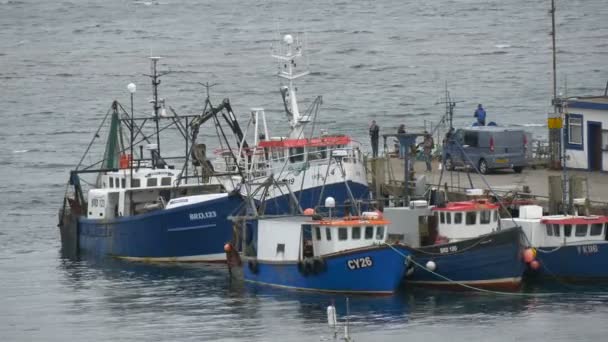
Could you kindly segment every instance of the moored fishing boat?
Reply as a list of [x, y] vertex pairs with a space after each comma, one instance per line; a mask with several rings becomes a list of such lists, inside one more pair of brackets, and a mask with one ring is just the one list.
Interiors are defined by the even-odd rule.
[[[79, 165], [70, 174], [69, 184], [73, 190], [66, 192], [60, 214], [60, 228], [63, 252], [71, 256], [78, 255], [109, 256], [133, 260], [168, 262], [166, 261], [225, 261], [223, 244], [232, 238], [232, 224], [227, 217], [238, 212], [243, 202], [239, 193], [229, 192], [217, 181], [204, 156], [205, 146], [196, 143], [199, 126], [208, 118], [229, 107], [226, 101], [219, 108], [213, 108], [208, 98], [203, 115], [179, 116], [169, 107], [172, 113], [168, 115], [163, 102], [158, 97], [159, 74], [157, 70], [158, 57], [152, 57], [152, 73], [154, 117], [134, 118], [132, 105], [130, 114], [115, 100], [106, 118], [111, 114], [104, 156], [101, 161], [86, 167]], [[185, 139], [185, 155], [173, 157], [160, 154], [160, 131], [173, 126]], [[154, 134], [145, 135], [143, 131], [145, 122], [155, 122]], [[88, 192], [84, 189], [81, 180], [88, 174], [97, 178], [89, 184]], [[182, 162], [184, 167], [178, 169], [171, 162]], [[161, 129], [159, 125], [161, 120], [170, 124]], [[130, 84], [131, 97], [135, 91], [135, 84]], [[88, 148], [99, 135], [103, 122]], [[150, 153], [149, 157], [144, 156], [144, 148]], [[130, 138], [122, 137], [127, 130]]]
[[[303, 56], [303, 48], [299, 40], [290, 35], [285, 35], [281, 44], [273, 56], [279, 63], [279, 78], [286, 82], [280, 89], [285, 112], [289, 121], [288, 133], [284, 136], [273, 136], [266, 124], [266, 116], [263, 108], [253, 108], [250, 123], [246, 126], [252, 128], [252, 137], [248, 140], [254, 144], [234, 152], [227, 149], [217, 151], [219, 155], [215, 162], [215, 170], [231, 170], [238, 167], [244, 170], [247, 184], [259, 183], [271, 175], [282, 182], [268, 188], [264, 196], [264, 213], [270, 215], [292, 213], [295, 206], [289, 193], [294, 194], [302, 208], [313, 208], [321, 205], [322, 198], [333, 197], [340, 204], [351, 198], [358, 200], [369, 199], [369, 190], [367, 181], [365, 160], [359, 144], [350, 136], [342, 134], [329, 134], [317, 124], [319, 107], [322, 101], [320, 96], [315, 99], [307, 110], [301, 112], [297, 99], [295, 80], [310, 74], [305, 70], [298, 71], [306, 65], [300, 60]], [[231, 178], [221, 178], [226, 188], [233, 188], [243, 180], [238, 176]], [[338, 151], [341, 157], [338, 161], [335, 157]], [[241, 187], [243, 194], [248, 189]], [[344, 187], [344, 182], [348, 183], [348, 188]]]
[[[376, 213], [365, 213], [361, 216], [352, 217], [326, 218], [299, 216], [289, 216], [257, 219], [257, 228], [251, 240], [245, 247], [244, 260], [247, 264], [244, 268], [245, 281], [297, 290], [343, 293], [370, 294], [384, 295], [393, 293], [403, 280], [406, 264], [404, 258], [409, 254], [398, 245], [391, 245], [387, 228], [388, 221], [384, 220]], [[394, 248], [398, 248], [402, 251], [398, 254]]]
[[414, 267], [408, 269], [406, 284], [414, 285], [465, 289], [469, 286], [489, 289], [516, 290], [520, 287], [523, 274], [526, 268], [522, 255], [526, 245], [522, 230], [518, 227], [504, 229], [499, 225], [498, 212], [498, 205], [477, 199], [469, 201], [450, 202], [434, 207], [428, 207], [425, 201], [413, 201], [410, 208], [385, 208], [386, 216], [395, 222], [390, 228], [391, 233], [401, 237], [408, 245]]

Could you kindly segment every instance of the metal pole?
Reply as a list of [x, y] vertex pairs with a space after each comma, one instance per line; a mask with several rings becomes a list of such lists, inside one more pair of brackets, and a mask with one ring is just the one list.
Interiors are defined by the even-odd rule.
[[[554, 109], [553, 116], [553, 123], [559, 116], [558, 110], [557, 85], [556, 62], [556, 43], [555, 6], [555, 0], [551, 0], [551, 8], [550, 10], [552, 22], [552, 29], [551, 33], [552, 39], [552, 61], [553, 83], [553, 101], [552, 101]], [[550, 157], [550, 167], [554, 169], [559, 169], [560, 165], [561, 144], [560, 140], [562, 135], [559, 128], [553, 127], [549, 127]]]

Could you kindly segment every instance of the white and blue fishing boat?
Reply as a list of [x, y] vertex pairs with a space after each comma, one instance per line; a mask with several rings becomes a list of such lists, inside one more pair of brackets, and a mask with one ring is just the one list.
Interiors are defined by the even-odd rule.
[[528, 261], [531, 267], [529, 274], [533, 277], [550, 278], [560, 278], [568, 281], [577, 282], [608, 280], [608, 216], [580, 215], [543, 215], [543, 208], [536, 205], [526, 205], [519, 207], [519, 216], [511, 220], [502, 220], [505, 226], [515, 224], [521, 226], [534, 249], [533, 254]]
[[[105, 118], [110, 117], [104, 157], [101, 161], [88, 166], [81, 165], [87, 153], [76, 168], [70, 172], [69, 189], [66, 193], [60, 213], [60, 227], [63, 251], [69, 256], [79, 255], [108, 256], [133, 260], [160, 262], [225, 261], [224, 243], [232, 239], [232, 223], [227, 217], [236, 214], [244, 201], [238, 192], [229, 192], [220, 183], [205, 157], [205, 146], [196, 142], [200, 125], [224, 110], [230, 112], [227, 117], [234, 117], [227, 99], [215, 109], [207, 97], [204, 112], [200, 115], [179, 116], [158, 97], [159, 74], [157, 70], [158, 57], [152, 57], [152, 75], [154, 116], [136, 118], [133, 114], [133, 95], [136, 86], [130, 83], [131, 101], [131, 110], [129, 114], [116, 100]], [[164, 148], [171, 150], [182, 149], [185, 153], [175, 157], [160, 152], [160, 132], [170, 127], [182, 136], [185, 145], [167, 144]], [[154, 133], [145, 135], [146, 122], [154, 123]], [[99, 137], [103, 122], [86, 152]], [[85, 183], [82, 177], [92, 175], [96, 179]], [[235, 120], [231, 126], [238, 132], [238, 124]], [[88, 191], [83, 188], [89, 184]]]
[[521, 255], [526, 247], [525, 237], [520, 227], [506, 229], [500, 226], [498, 205], [482, 199], [475, 199], [461, 202], [450, 202], [431, 207], [424, 201], [413, 201], [408, 208], [385, 208], [385, 215], [395, 223], [389, 229], [393, 235], [403, 240], [409, 249], [413, 263], [407, 274], [406, 284], [411, 285], [465, 289], [469, 287], [508, 290], [519, 290], [526, 266]]
[[391, 244], [387, 228], [388, 221], [371, 211], [359, 217], [324, 218], [305, 216], [266, 217], [258, 219], [251, 239], [245, 245], [244, 262], [244, 277], [246, 281], [278, 287], [297, 290], [326, 292], [385, 295], [392, 294], [399, 286], [403, 280], [406, 269], [405, 259], [409, 253], [400, 246]]
[[[269, 188], [264, 195], [264, 213], [270, 215], [292, 213], [295, 206], [290, 196], [290, 192], [294, 194], [302, 208], [312, 208], [320, 206], [323, 198], [332, 197], [339, 203], [343, 203], [352, 197], [356, 200], [368, 200], [369, 196], [365, 159], [359, 144], [350, 136], [342, 134], [330, 134], [317, 123], [321, 99], [319, 95], [303, 113], [298, 104], [296, 87], [293, 81], [310, 74], [304, 67], [302, 43], [291, 35], [285, 35], [280, 45], [272, 56], [278, 62], [280, 80], [287, 82], [280, 87], [285, 112], [289, 121], [289, 127], [286, 135], [272, 135], [266, 124], [266, 116], [263, 108], [252, 108], [250, 120], [247, 125], [250, 136], [248, 140], [254, 143], [248, 146], [242, 143], [234, 144], [239, 150], [222, 149], [217, 151], [219, 157], [213, 161], [216, 170], [233, 170], [238, 167], [243, 170], [248, 184], [259, 184], [271, 175], [281, 182]], [[242, 179], [237, 176], [230, 178], [226, 177], [222, 178], [224, 185], [230, 189], [241, 183]], [[333, 157], [339, 149], [341, 156], [339, 162]], [[246, 196], [247, 187], [241, 187], [242, 194]], [[344, 184], [348, 183], [349, 194]], [[261, 194], [256, 199], [261, 200]]]

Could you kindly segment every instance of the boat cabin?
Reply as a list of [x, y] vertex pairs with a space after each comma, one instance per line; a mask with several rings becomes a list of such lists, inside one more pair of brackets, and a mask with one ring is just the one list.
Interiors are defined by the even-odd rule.
[[[453, 242], [473, 238], [499, 230], [499, 215], [498, 213], [499, 205], [492, 203], [485, 199], [478, 199], [474, 200], [457, 202], [449, 202], [443, 206], [439, 206], [432, 208], [437, 224], [437, 242]], [[438, 241], [443, 239], [447, 241]]]
[[608, 240], [608, 216], [582, 216], [562, 215], [542, 216], [542, 207], [534, 205], [520, 206], [520, 213], [518, 218], [510, 219], [502, 219], [503, 225], [514, 225], [512, 221], [521, 226], [530, 241], [533, 246], [558, 246], [566, 244], [578, 244], [603, 241]]
[[[113, 171], [102, 174], [100, 179], [101, 187], [89, 190], [88, 195], [87, 218], [92, 219], [112, 219], [118, 217], [136, 215], [159, 209], [175, 207], [186, 204], [182, 201], [177, 201], [178, 197], [211, 193], [221, 190], [218, 185], [181, 184], [178, 190], [174, 187], [179, 176], [179, 171], [169, 168], [157, 169], [147, 168], [133, 169], [133, 178], [131, 182], [131, 174], [129, 169], [124, 168], [117, 171]], [[197, 201], [204, 201], [210, 199], [206, 196], [195, 196], [187, 200], [187, 204], [191, 204]]]
[[389, 222], [376, 213], [365, 213], [360, 217], [356, 217], [333, 219], [313, 220], [309, 217], [286, 217], [266, 218], [258, 220], [257, 235], [257, 258], [266, 261], [295, 261], [315, 257], [386, 242], [389, 236], [387, 228]]

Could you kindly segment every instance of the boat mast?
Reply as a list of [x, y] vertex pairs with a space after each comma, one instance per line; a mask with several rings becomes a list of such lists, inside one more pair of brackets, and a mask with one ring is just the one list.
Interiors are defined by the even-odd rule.
[[[156, 131], [157, 144], [156, 149], [157, 157], [160, 158], [160, 141], [159, 118], [159, 110], [160, 108], [158, 98], [158, 87], [161, 81], [160, 81], [159, 77], [162, 76], [157, 73], [157, 61], [162, 57], [148, 57], [151, 61], [151, 75], [148, 76], [152, 79], [153, 95], [153, 100], [154, 116]], [[153, 157], [153, 168], [156, 168], [156, 164]]]
[[560, 142], [561, 138], [560, 129], [564, 123], [559, 124], [561, 120], [561, 116], [558, 110], [560, 105], [557, 93], [556, 55], [556, 43], [555, 6], [555, 0], [551, 0], [551, 7], [550, 11], [552, 22], [552, 29], [551, 33], [552, 39], [552, 61], [553, 83], [553, 99], [552, 103], [554, 109], [553, 116], [549, 121], [549, 135], [550, 157], [550, 167], [554, 169], [559, 169], [560, 165], [560, 155], [561, 149]]
[[288, 80], [288, 86], [280, 88], [286, 108], [287, 113], [290, 118], [290, 125], [291, 127], [290, 138], [301, 138], [305, 124], [309, 121], [307, 117], [301, 116], [297, 102], [296, 94], [296, 90], [294, 86], [293, 81], [298, 78], [309, 74], [309, 71], [305, 71], [298, 74], [294, 74], [294, 69], [297, 65], [295, 60], [302, 56], [302, 48], [299, 41], [295, 41], [291, 35], [288, 34], [283, 37], [283, 43], [287, 46], [283, 54], [273, 54], [272, 57], [276, 58], [282, 65], [278, 74], [279, 77]]

